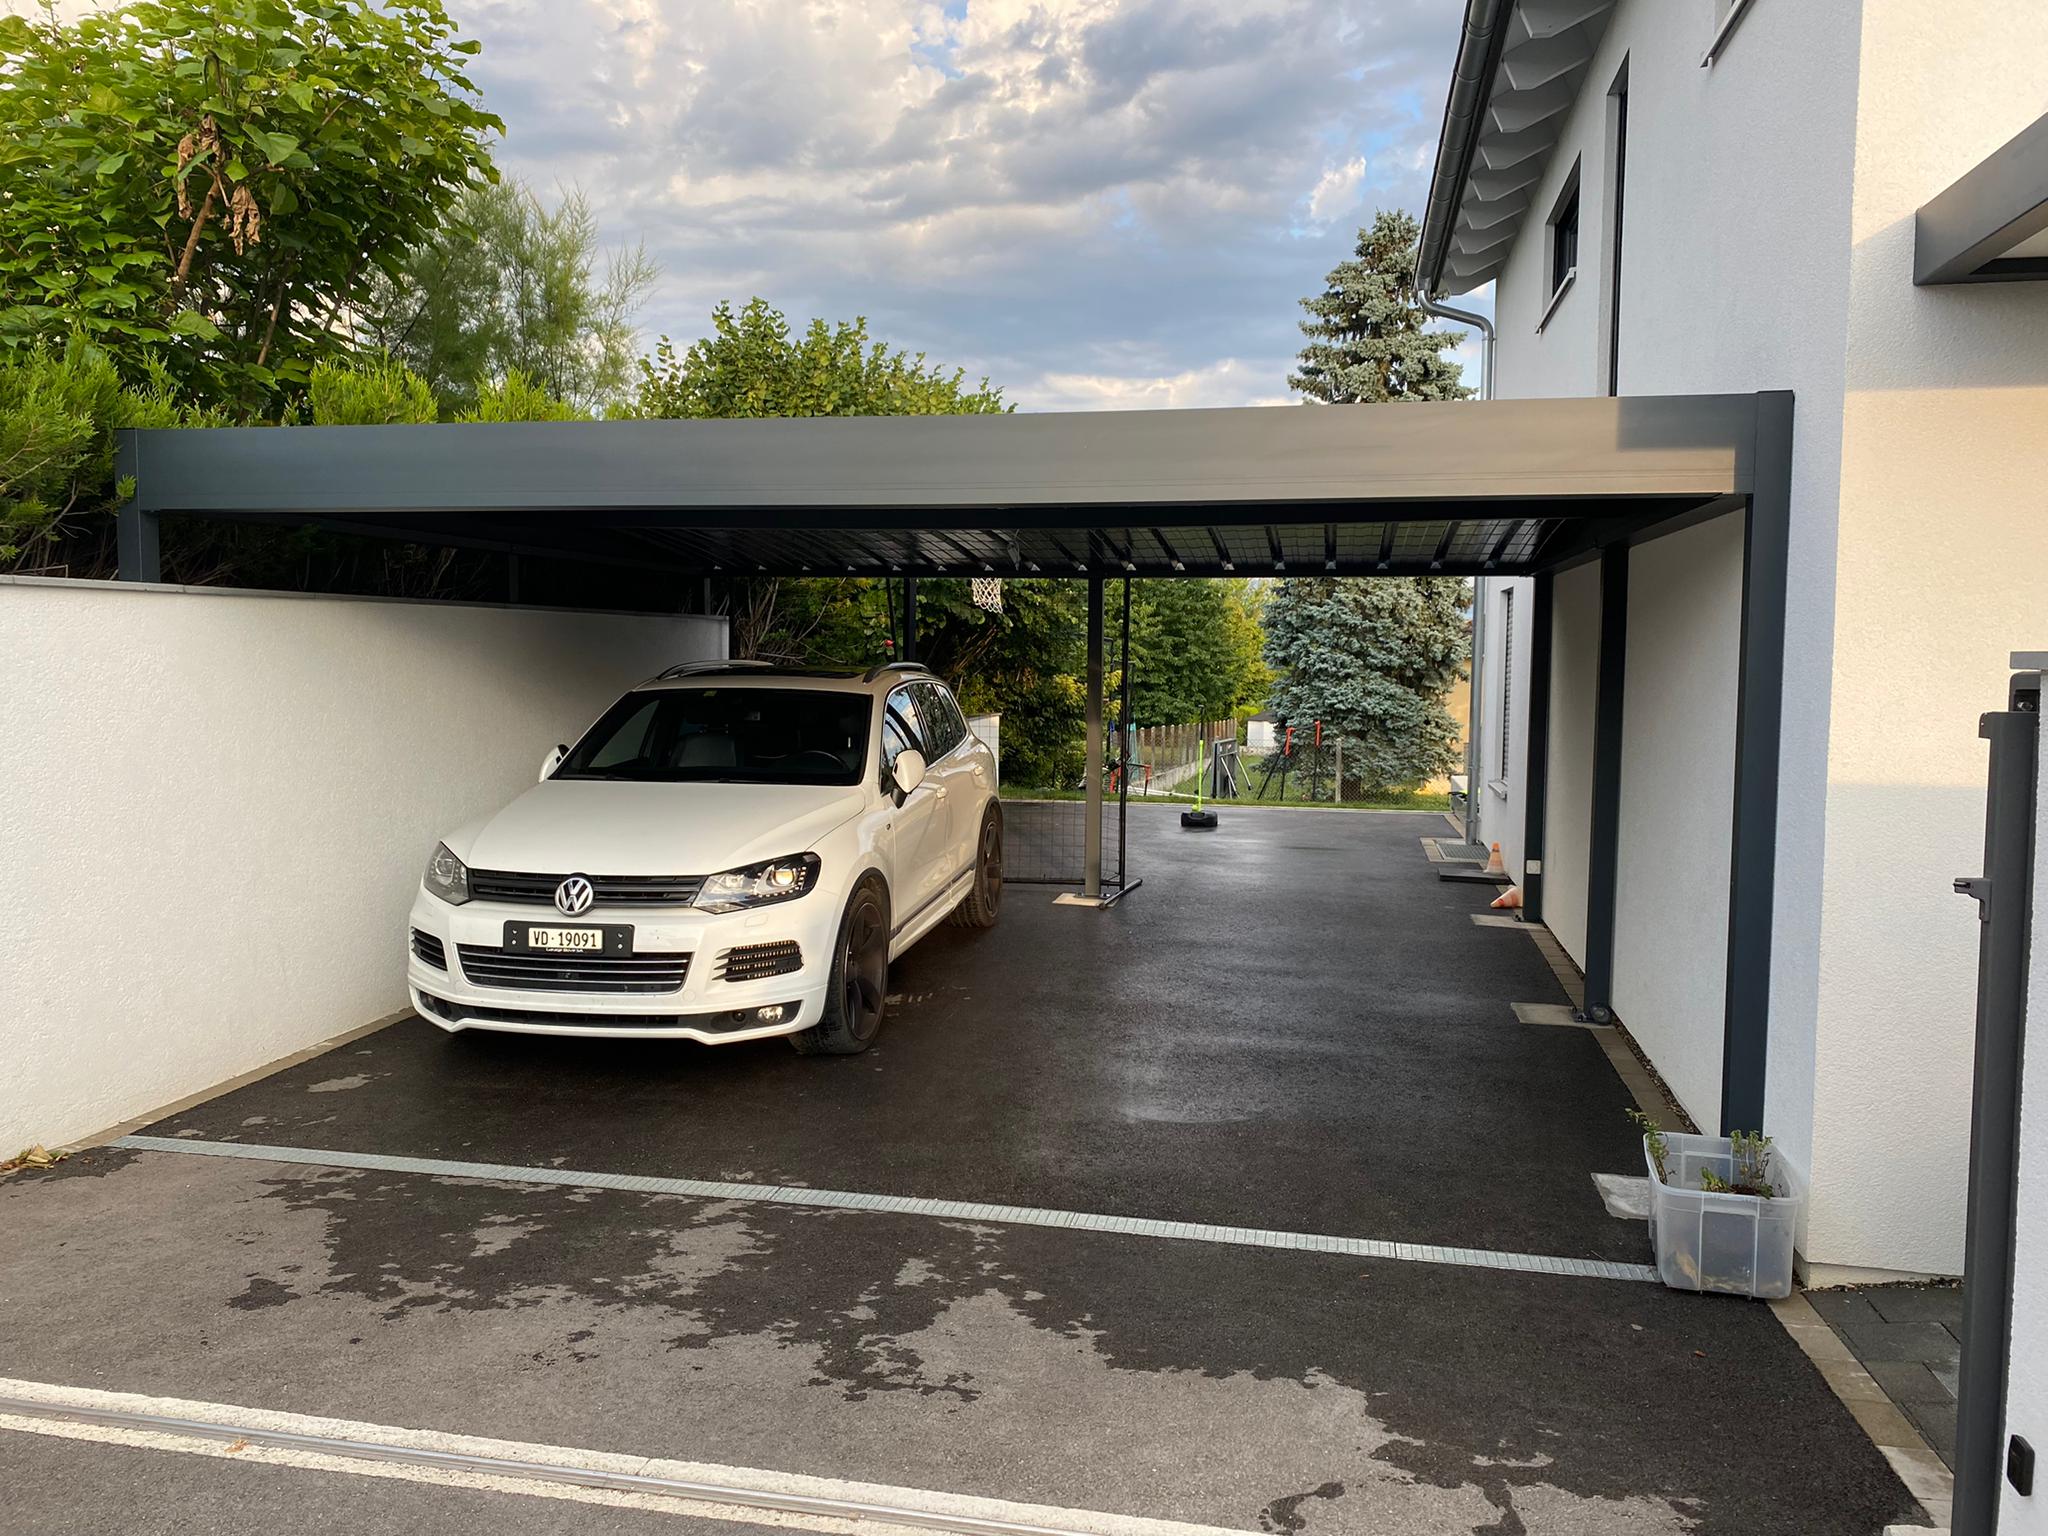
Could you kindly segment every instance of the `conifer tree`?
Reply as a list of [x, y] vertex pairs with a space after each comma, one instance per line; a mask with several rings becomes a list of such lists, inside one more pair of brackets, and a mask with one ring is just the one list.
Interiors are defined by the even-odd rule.
[[1393, 400], [1451, 400], [1469, 397], [1473, 391], [1461, 382], [1461, 366], [1443, 355], [1463, 342], [1463, 332], [1424, 329], [1431, 319], [1414, 300], [1417, 222], [1403, 211], [1380, 210], [1369, 227], [1360, 229], [1353, 257], [1330, 271], [1323, 292], [1300, 301], [1310, 317], [1299, 324], [1307, 340], [1289, 386], [1312, 399], [1330, 404], [1378, 403]]

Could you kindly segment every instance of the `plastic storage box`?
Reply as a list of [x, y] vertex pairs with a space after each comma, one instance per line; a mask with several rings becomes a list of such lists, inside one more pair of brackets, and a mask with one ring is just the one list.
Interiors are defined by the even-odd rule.
[[1699, 1189], [1700, 1172], [1708, 1169], [1724, 1179], [1732, 1178], [1733, 1148], [1730, 1138], [1673, 1133], [1665, 1136], [1667, 1181], [1659, 1173], [1645, 1137], [1645, 1159], [1650, 1181], [1650, 1234], [1660, 1278], [1673, 1289], [1775, 1299], [1791, 1294], [1794, 1247], [1803, 1200], [1775, 1149], [1769, 1155], [1768, 1177], [1773, 1188], [1782, 1192], [1772, 1199]]

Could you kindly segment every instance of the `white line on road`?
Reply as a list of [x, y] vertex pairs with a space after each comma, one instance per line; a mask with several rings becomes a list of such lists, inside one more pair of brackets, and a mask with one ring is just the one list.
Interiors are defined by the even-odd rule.
[[1227, 1528], [716, 1464], [696, 1463], [297, 1414], [233, 1405], [0, 1378], [0, 1429], [99, 1443], [181, 1452], [224, 1459], [562, 1499], [845, 1536], [946, 1531], [968, 1536], [1245, 1536]]
[[954, 1220], [1045, 1227], [1236, 1246], [1338, 1254], [1361, 1258], [1595, 1279], [1656, 1283], [1657, 1272], [1649, 1265], [1275, 1230], [1206, 1225], [1071, 1211], [917, 1197], [457, 1161], [129, 1134], [110, 1144], [125, 1149], [456, 1178], [527, 1183], [843, 1209]]

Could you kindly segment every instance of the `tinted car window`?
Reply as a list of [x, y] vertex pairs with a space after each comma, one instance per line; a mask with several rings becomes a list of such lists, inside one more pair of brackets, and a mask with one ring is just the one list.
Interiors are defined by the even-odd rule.
[[553, 777], [564, 779], [608, 779], [659, 782], [735, 782], [851, 785], [859, 782], [864, 771], [871, 702], [861, 694], [781, 688], [708, 687], [645, 691], [626, 695], [579, 741]]
[[950, 752], [959, 742], [964, 733], [964, 726], [943, 689], [932, 682], [918, 682], [910, 686], [918, 701], [920, 717], [924, 724], [929, 747], [927, 755], [935, 759]]

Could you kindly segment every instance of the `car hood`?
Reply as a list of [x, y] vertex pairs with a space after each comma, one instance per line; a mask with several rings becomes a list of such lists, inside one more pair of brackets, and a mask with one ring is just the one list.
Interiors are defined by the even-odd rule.
[[635, 783], [593, 780], [549, 780], [536, 785], [495, 815], [473, 826], [450, 848], [473, 868], [541, 873], [624, 875], [702, 875], [811, 850], [819, 839], [860, 812], [862, 793], [855, 787], [712, 783]]

